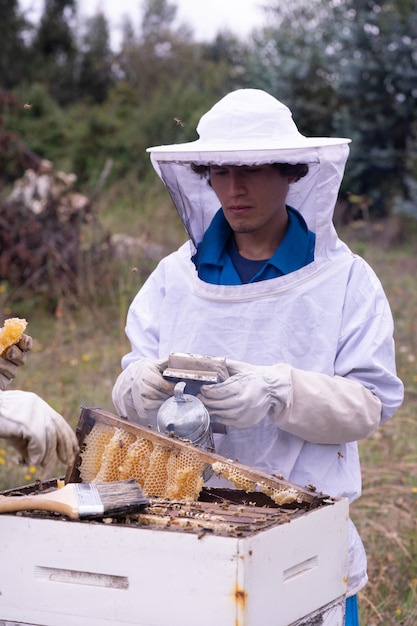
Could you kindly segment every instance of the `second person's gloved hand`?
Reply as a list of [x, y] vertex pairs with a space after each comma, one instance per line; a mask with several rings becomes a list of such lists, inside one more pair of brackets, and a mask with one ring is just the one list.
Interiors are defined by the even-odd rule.
[[28, 352], [33, 348], [33, 341], [31, 336], [23, 334], [19, 341], [8, 348], [5, 355], [0, 358], [0, 391], [6, 390], [13, 379], [16, 377], [19, 367], [25, 364]]
[[46, 468], [58, 459], [67, 465], [73, 462], [78, 450], [78, 442], [75, 434], [66, 420], [47, 403], [35, 393], [18, 390], [0, 392], [0, 437], [7, 438], [18, 451], [23, 461]]

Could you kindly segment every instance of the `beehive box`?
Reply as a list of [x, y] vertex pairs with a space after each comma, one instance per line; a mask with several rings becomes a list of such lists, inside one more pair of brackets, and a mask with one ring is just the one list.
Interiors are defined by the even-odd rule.
[[[184, 501], [151, 497], [149, 510], [129, 518], [92, 521], [70, 521], [58, 515], [40, 512], [0, 515], [0, 557], [2, 565], [0, 582], [0, 623], [51, 626], [120, 626], [129, 624], [141, 626], [283, 626], [319, 623], [323, 626], [343, 626], [347, 573], [348, 502], [344, 499], [335, 499], [306, 493], [295, 502], [278, 505], [261, 492], [247, 493], [238, 490], [202, 489], [198, 501]], [[48, 489], [54, 481], [26, 489]], [[68, 473], [73, 475], [78, 471], [75, 465]]]

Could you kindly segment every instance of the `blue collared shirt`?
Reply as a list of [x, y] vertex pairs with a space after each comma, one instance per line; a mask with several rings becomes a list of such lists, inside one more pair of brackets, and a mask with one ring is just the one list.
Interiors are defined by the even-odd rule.
[[197, 251], [192, 259], [197, 269], [199, 278], [208, 283], [222, 285], [238, 285], [247, 282], [256, 282], [270, 279], [290, 273], [312, 262], [314, 258], [315, 234], [309, 230], [301, 214], [291, 207], [287, 206], [289, 220], [287, 229], [283, 240], [271, 258], [262, 263], [250, 280], [243, 280], [231, 257], [236, 257], [237, 251], [230, 253], [232, 234], [231, 228], [227, 222], [221, 209], [215, 215], [201, 242], [197, 245]]

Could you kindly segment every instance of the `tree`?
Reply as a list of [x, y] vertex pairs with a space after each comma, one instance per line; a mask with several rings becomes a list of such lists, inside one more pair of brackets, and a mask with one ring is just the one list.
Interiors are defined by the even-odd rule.
[[352, 137], [351, 154], [344, 182], [344, 189], [356, 195], [365, 195], [370, 199], [372, 212], [383, 216], [406, 202], [408, 207], [417, 200], [414, 180], [417, 169], [416, 157], [417, 99], [417, 4], [412, 0], [298, 0], [289, 5], [276, 1], [269, 4], [271, 15], [270, 26], [258, 35], [249, 58], [247, 76], [253, 85], [265, 88], [289, 105], [302, 132], [313, 135], [328, 134]]
[[73, 21], [76, 15], [77, 0], [45, 0], [44, 9], [33, 43], [33, 62], [37, 68], [36, 79], [48, 84], [50, 92], [60, 103], [67, 104], [75, 99], [75, 64], [77, 48], [73, 27]]
[[335, 50], [330, 59], [340, 67], [337, 84], [339, 103], [339, 108], [335, 115], [335, 127], [354, 135], [352, 147], [353, 174], [352, 179], [352, 192], [369, 195], [373, 202], [374, 211], [384, 215], [400, 207], [403, 202], [415, 204], [417, 198], [412, 180], [417, 172], [417, 163], [415, 157], [417, 121], [417, 6], [413, 0], [345, 0], [342, 5], [335, 4], [334, 10], [335, 20], [342, 25], [339, 48]]
[[11, 89], [27, 78], [30, 74], [32, 66], [30, 62], [30, 56], [26, 40], [30, 27], [23, 15], [19, 13], [18, 0], [0, 0], [0, 22], [1, 26], [0, 49], [0, 88], [5, 89]]
[[332, 111], [335, 104], [333, 80], [326, 63], [327, 48], [331, 44], [334, 31], [331, 20], [331, 12], [327, 0], [296, 0], [291, 3], [272, 2], [266, 10], [270, 13], [269, 26], [256, 32], [252, 40], [247, 57], [247, 68], [245, 74], [245, 85], [265, 89], [290, 107], [301, 132], [312, 135], [325, 135], [332, 132]]
[[167, 0], [144, 0], [143, 14], [141, 27], [143, 40], [156, 44], [170, 38], [170, 36], [177, 11], [177, 6], [171, 3]]
[[112, 66], [113, 64], [113, 55], [110, 48], [110, 40], [108, 23], [103, 13], [99, 12], [87, 21], [86, 30], [81, 43], [79, 54], [79, 67], [78, 92], [81, 98], [86, 98], [96, 103], [100, 103], [105, 101], [108, 95], [109, 90], [114, 81]]

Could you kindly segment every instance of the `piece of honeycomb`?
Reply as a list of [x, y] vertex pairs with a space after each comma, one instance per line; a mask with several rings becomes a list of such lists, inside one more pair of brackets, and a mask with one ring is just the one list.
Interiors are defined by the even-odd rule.
[[100, 483], [114, 481], [120, 481], [121, 479], [123, 465], [130, 445], [136, 440], [135, 436], [122, 429], [114, 429], [114, 434], [105, 446], [102, 456], [102, 462], [99, 470], [93, 481]]
[[80, 477], [83, 482], [108, 482], [136, 478], [148, 496], [185, 500], [196, 500], [203, 486], [204, 481], [202, 477], [205, 466], [200, 460], [193, 449], [182, 451], [172, 451], [143, 438], [132, 435], [124, 430], [96, 422], [89, 434], [85, 437], [81, 452]]
[[170, 453], [169, 460], [167, 466], [167, 470], [168, 478], [166, 486], [166, 497], [169, 499], [195, 499], [193, 494], [199, 494], [203, 486], [204, 482], [203, 474], [206, 466], [206, 464], [200, 461], [193, 449]]
[[4, 325], [0, 330], [0, 356], [4, 356], [8, 348], [14, 344], [18, 342], [25, 330], [28, 322], [24, 319], [15, 317], [16, 318], [10, 318], [5, 320]]
[[254, 482], [242, 475], [238, 468], [219, 462], [215, 462], [212, 466], [214, 473], [234, 483], [238, 489], [242, 489], [247, 492], [253, 492], [258, 491], [270, 497], [277, 505], [281, 506], [285, 504], [290, 504], [297, 500], [298, 494], [297, 490], [292, 488], [274, 488], [261, 482]]
[[130, 478], [136, 478], [141, 485], [143, 485], [148, 472], [151, 454], [153, 449], [153, 445], [151, 441], [140, 438], [136, 438], [134, 442], [129, 447], [120, 472], [120, 480], [126, 480]]
[[240, 474], [237, 468], [220, 462], [217, 462], [212, 465], [214, 473], [234, 483], [238, 489], [241, 489], [247, 492], [252, 492], [256, 490], [257, 483], [248, 479]]
[[275, 489], [266, 485], [261, 485], [261, 491], [272, 499], [277, 505], [281, 506], [287, 504], [291, 504], [297, 500], [299, 496], [298, 492], [294, 488], [280, 489]]
[[170, 455], [170, 449], [167, 450], [158, 445], [154, 445], [149, 460], [149, 464], [147, 474], [143, 485], [142, 486], [146, 495], [150, 496], [163, 497], [168, 479], [167, 465]]
[[101, 467], [103, 454], [105, 447], [114, 435], [114, 428], [110, 426], [100, 423], [96, 423], [91, 431], [86, 437], [83, 446], [81, 457], [81, 464], [82, 480], [85, 482], [93, 482]]

